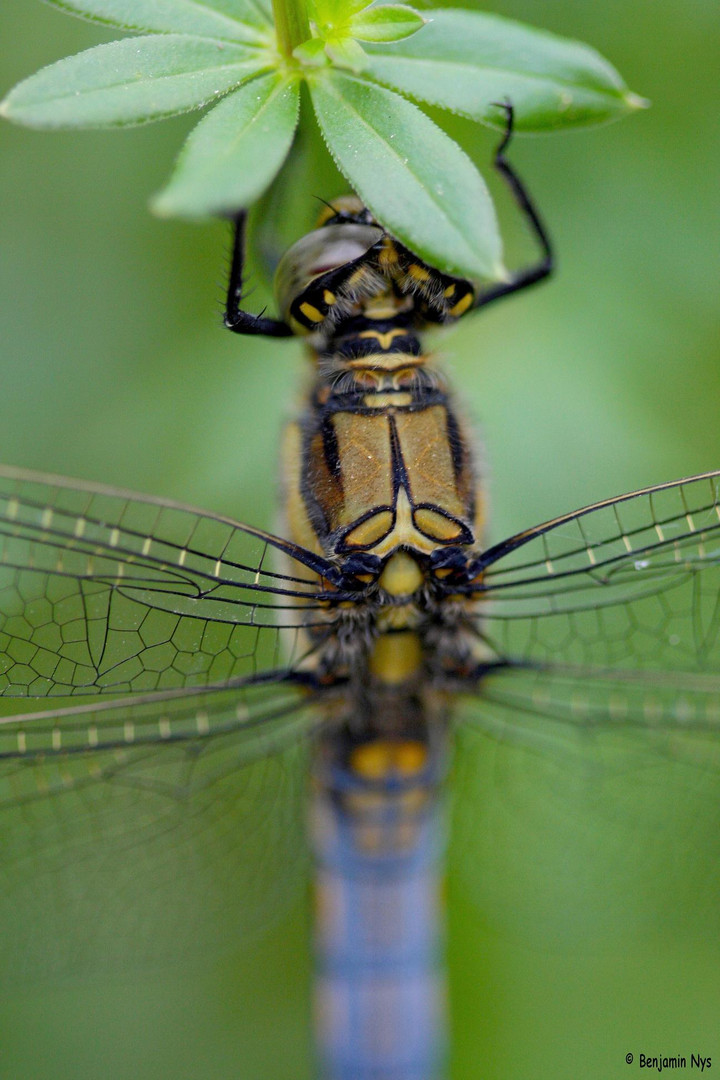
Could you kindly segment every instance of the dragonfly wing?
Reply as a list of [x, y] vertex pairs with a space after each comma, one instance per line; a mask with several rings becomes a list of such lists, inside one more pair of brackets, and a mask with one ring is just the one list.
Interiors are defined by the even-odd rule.
[[484, 634], [500, 657], [549, 666], [556, 663], [598, 668], [695, 671], [720, 670], [720, 472], [713, 473], [640, 491], [593, 505], [522, 533], [488, 551], [483, 558], [487, 570], [476, 594], [483, 597], [480, 616]]
[[[0, 692], [11, 697], [131, 692], [205, 685], [236, 680], [285, 662], [292, 666], [302, 649], [297, 628], [321, 613], [323, 559], [258, 530], [176, 504], [102, 487], [5, 468], [0, 470]], [[272, 563], [284, 559], [282, 572]]]
[[453, 864], [473, 899], [512, 934], [562, 946], [628, 949], [639, 938], [658, 932], [677, 941], [701, 927], [705, 943], [715, 940], [720, 929], [717, 900], [720, 883], [720, 801], [718, 794], [720, 707], [720, 551], [719, 472], [598, 503], [511, 538], [485, 553], [478, 630], [506, 666], [493, 670], [459, 703]]
[[458, 700], [450, 873], [490, 926], [536, 947], [624, 952], [658, 938], [713, 948], [720, 930], [720, 799], [719, 690], [716, 676], [619, 672], [612, 674], [558, 667], [498, 669]]
[[637, 757], [650, 761], [657, 755], [698, 767], [707, 772], [720, 771], [720, 677], [714, 673], [627, 671], [557, 665], [515, 666], [511, 664], [487, 674], [474, 693], [463, 695], [462, 716], [487, 735], [551, 755], [558, 761], [565, 760], [571, 769], [575, 757], [605, 737], [624, 749], [618, 765], [626, 770]]
[[4, 719], [2, 726], [6, 756], [0, 760], [0, 826], [3, 838], [0, 871], [0, 981], [13, 984], [38, 974], [56, 976], [92, 969], [182, 960], [213, 949], [233, 949], [266, 926], [294, 898], [305, 868], [305, 806], [310, 734], [327, 711], [318, 709], [317, 696], [292, 687], [268, 684], [236, 690], [156, 695], [108, 705], [83, 705]]

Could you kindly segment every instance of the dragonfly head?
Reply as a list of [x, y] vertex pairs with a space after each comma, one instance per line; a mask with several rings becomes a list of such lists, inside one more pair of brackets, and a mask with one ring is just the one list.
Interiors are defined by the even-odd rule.
[[327, 218], [318, 228], [307, 234], [290, 247], [279, 263], [275, 278], [275, 289], [279, 310], [297, 334], [304, 335], [314, 332], [337, 306], [337, 291], [334, 287], [333, 273], [348, 264], [356, 263], [358, 280], [354, 291], [362, 286], [361, 292], [376, 291], [378, 287], [378, 276], [364, 271], [364, 258], [373, 247], [384, 239], [384, 231], [363, 208], [353, 212], [330, 205], [326, 212]]

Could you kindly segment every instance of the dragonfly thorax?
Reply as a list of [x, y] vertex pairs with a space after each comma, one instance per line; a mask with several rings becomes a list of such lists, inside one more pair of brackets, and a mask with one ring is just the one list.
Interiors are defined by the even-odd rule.
[[471, 438], [432, 355], [424, 350], [421, 338], [427, 327], [457, 318], [472, 306], [476, 292], [471, 282], [445, 275], [428, 265], [386, 233], [358, 199], [342, 199], [326, 207], [316, 229], [293, 246], [279, 265], [276, 282], [280, 309], [287, 327], [306, 338], [314, 360], [314, 374], [296, 419], [287, 425], [282, 464], [286, 528], [293, 542], [332, 561], [339, 598], [330, 600], [318, 628], [308, 627], [316, 649], [317, 668], [330, 678], [356, 676], [361, 697], [365, 686], [373, 687], [370, 711], [394, 714], [399, 706], [379, 705], [378, 695], [413, 685], [430, 669], [457, 668], [469, 654], [461, 624], [473, 601], [451, 600], [469, 582], [482, 535], [485, 505]]
[[438, 383], [430, 389], [421, 382], [404, 390], [370, 390], [336, 393], [325, 381], [316, 385], [299, 417], [287, 426], [284, 449], [285, 514], [292, 540], [341, 564], [350, 556], [365, 553], [383, 560], [402, 548], [428, 560], [447, 547], [475, 550], [480, 538], [483, 520], [483, 501], [470, 440], [445, 390]]

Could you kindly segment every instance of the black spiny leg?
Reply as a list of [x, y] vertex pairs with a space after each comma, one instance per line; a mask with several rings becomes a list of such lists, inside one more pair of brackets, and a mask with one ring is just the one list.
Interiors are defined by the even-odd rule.
[[514, 109], [509, 102], [496, 104], [506, 113], [506, 128], [504, 136], [495, 154], [494, 165], [506, 182], [516, 202], [526, 219], [542, 250], [542, 257], [536, 262], [527, 267], [513, 272], [509, 280], [480, 291], [473, 306], [476, 309], [503, 297], [522, 290], [546, 278], [554, 269], [554, 259], [551, 241], [527, 191], [519, 177], [505, 157], [505, 153], [511, 141], [513, 133]]
[[226, 327], [235, 333], [278, 337], [291, 336], [293, 332], [285, 322], [249, 313], [241, 309], [243, 294], [244, 237], [246, 217], [246, 211], [240, 211], [234, 218], [235, 227], [230, 276], [227, 294], [224, 321]]

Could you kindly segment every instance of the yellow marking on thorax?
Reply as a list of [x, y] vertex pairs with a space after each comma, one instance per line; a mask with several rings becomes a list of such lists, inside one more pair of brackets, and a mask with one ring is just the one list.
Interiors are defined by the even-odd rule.
[[[378, 355], [371, 357], [361, 357], [345, 362], [347, 367], [352, 370], [383, 371], [391, 372], [404, 367], [423, 367], [426, 363], [428, 358], [421, 356], [416, 356], [400, 352], [393, 352], [386, 355]], [[375, 332], [370, 332], [376, 336]]]
[[422, 650], [419, 637], [414, 631], [408, 630], [380, 635], [376, 640], [369, 658], [369, 669], [371, 674], [378, 682], [393, 686], [404, 683], [418, 673], [422, 663]]
[[413, 399], [411, 393], [395, 392], [389, 392], [387, 393], [373, 393], [366, 395], [363, 399], [363, 403], [366, 407], [382, 409], [393, 407], [409, 407], [412, 403]]
[[377, 544], [372, 549], [373, 553], [380, 556], [393, 552], [396, 548], [407, 547], [429, 554], [437, 547], [437, 543], [424, 536], [415, 526], [413, 522], [412, 509], [406, 490], [402, 487], [398, 492], [395, 505], [395, 524], [393, 529]]
[[[401, 337], [406, 336], [406, 331], [396, 327], [384, 333], [374, 330], [366, 330], [361, 332], [358, 336], [362, 338], [377, 340], [382, 350], [389, 350], [394, 339], [399, 336]], [[378, 314], [373, 317], [383, 317]]]
[[443, 543], [449, 543], [458, 538], [462, 531], [460, 525], [455, 521], [448, 519], [442, 514], [428, 508], [419, 508], [415, 514], [415, 522], [425, 535]]
[[302, 432], [299, 424], [292, 422], [286, 426], [283, 435], [280, 457], [281, 461], [283, 482], [283, 511], [287, 529], [292, 540], [315, 553], [323, 553], [318, 538], [308, 517], [301, 491], [303, 452]]
[[388, 320], [394, 318], [398, 313], [398, 309], [397, 305], [390, 304], [380, 305], [374, 305], [367, 304], [363, 312], [366, 318], [373, 320]]
[[345, 535], [345, 543], [351, 546], [362, 547], [376, 543], [385, 535], [392, 525], [392, 512], [388, 510], [380, 510], [358, 525]]

